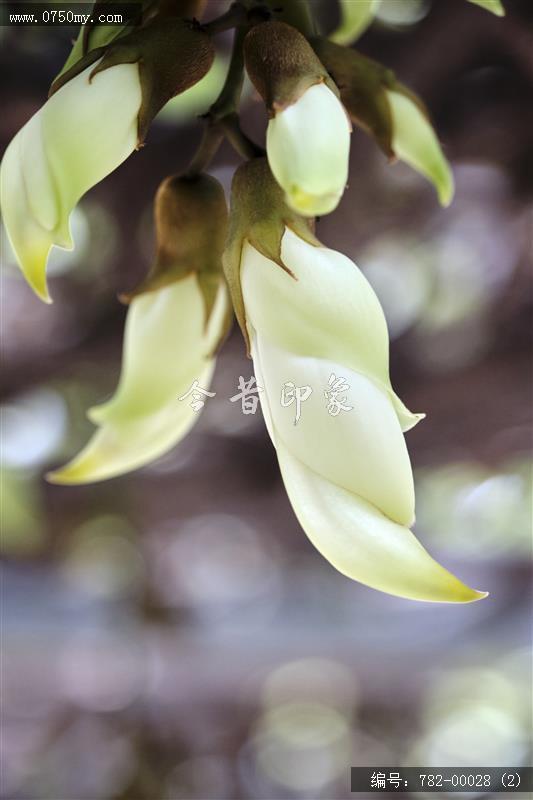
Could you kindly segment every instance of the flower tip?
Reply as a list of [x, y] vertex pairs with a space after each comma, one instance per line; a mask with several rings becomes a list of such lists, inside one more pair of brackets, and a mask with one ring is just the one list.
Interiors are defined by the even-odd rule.
[[455, 186], [452, 172], [450, 167], [446, 164], [446, 169], [440, 180], [436, 181], [436, 186], [438, 197], [440, 204], [443, 208], [449, 207], [453, 199], [455, 192]]
[[46, 279], [37, 281], [31, 280], [29, 276], [25, 275], [26, 279], [29, 285], [33, 291], [41, 301], [47, 304], [52, 304], [53, 301], [50, 295], [47, 284]]
[[46, 272], [46, 266], [50, 249], [48, 241], [44, 247], [40, 246], [35, 247], [29, 246], [18, 251], [14, 248], [19, 266], [26, 281], [35, 294], [44, 302], [48, 304], [53, 303], [48, 288]]
[[476, 590], [471, 588], [465, 584], [460, 583], [460, 586], [456, 586], [454, 592], [454, 596], [449, 599], [448, 602], [459, 604], [466, 604], [482, 600], [489, 596], [489, 592]]
[[72, 471], [67, 463], [65, 467], [50, 471], [45, 474], [46, 481], [52, 484], [59, 485], [71, 485], [83, 482], [77, 474], [77, 470]]
[[343, 194], [337, 194], [331, 193], [323, 195], [317, 195], [311, 194], [295, 186], [291, 191], [287, 193], [285, 198], [288, 206], [294, 211], [299, 214], [306, 217], [312, 217], [321, 216], [333, 212], [337, 207]]
[[63, 466], [55, 470], [46, 473], [45, 478], [50, 483], [60, 485], [72, 485], [90, 483], [102, 480], [110, 476], [101, 469], [105, 465], [101, 456], [98, 451], [94, 452], [94, 442], [90, 442], [76, 457]]

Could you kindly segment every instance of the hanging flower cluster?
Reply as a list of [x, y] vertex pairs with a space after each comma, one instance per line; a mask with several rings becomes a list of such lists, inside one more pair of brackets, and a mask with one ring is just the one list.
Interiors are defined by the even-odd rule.
[[[53, 83], [48, 101], [22, 128], [5, 151], [0, 170], [0, 199], [7, 236], [27, 281], [41, 299], [50, 302], [45, 268], [51, 247], [73, 248], [68, 218], [81, 196], [115, 169], [143, 143], [152, 120], [169, 99], [198, 83], [212, 67], [215, 34], [235, 27], [233, 52], [226, 83], [218, 100], [206, 114], [205, 134], [187, 172], [163, 180], [154, 202], [156, 249], [152, 271], [132, 294], [122, 298], [128, 305], [121, 376], [113, 398], [87, 412], [97, 429], [88, 444], [70, 463], [47, 476], [53, 482], [71, 484], [99, 481], [134, 470], [165, 453], [189, 432], [204, 401], [195, 400], [194, 386], [207, 396], [218, 350], [236, 316], [253, 362], [259, 399], [291, 504], [306, 534], [321, 553], [343, 574], [389, 594], [420, 600], [464, 603], [486, 596], [468, 587], [433, 560], [411, 531], [415, 505], [412, 473], [404, 434], [425, 416], [411, 413], [393, 391], [389, 377], [389, 343], [385, 320], [377, 296], [352, 260], [323, 246], [314, 234], [314, 217], [334, 211], [347, 185], [352, 124], [370, 134], [390, 160], [401, 159], [433, 183], [442, 206], [451, 203], [454, 177], [422, 103], [390, 70], [348, 47], [370, 23], [380, 0], [341, 1], [341, 24], [328, 38], [317, 35], [308, 4], [302, 0], [237, 1], [225, 15], [203, 25], [200, 21], [204, 3], [187, 0], [171, 4], [144, 0], [140, 18], [122, 28], [97, 27], [81, 32], [63, 70]], [[269, 115], [265, 152], [248, 139], [239, 126], [238, 103], [245, 68]], [[225, 135], [246, 160], [234, 175], [229, 214], [222, 186], [205, 170]], [[291, 387], [290, 403], [305, 385], [306, 414], [294, 418], [280, 398], [280, 386]], [[504, 13], [499, 0], [470, 0], [498, 14]], [[324, 414], [324, 397], [335, 404], [332, 413]], [[350, 397], [336, 398], [342, 387], [350, 388]], [[310, 384], [326, 387], [311, 395]], [[192, 403], [179, 402], [192, 393]]]

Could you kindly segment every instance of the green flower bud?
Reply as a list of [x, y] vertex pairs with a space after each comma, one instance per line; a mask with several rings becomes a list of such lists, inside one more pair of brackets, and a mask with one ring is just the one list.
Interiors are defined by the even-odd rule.
[[307, 41], [297, 30], [281, 22], [271, 21], [254, 26], [246, 36], [244, 46], [246, 68], [254, 85], [265, 101], [270, 117], [267, 132], [267, 155], [273, 175], [284, 190], [287, 203], [297, 213], [310, 217], [334, 211], [342, 195], [348, 178], [348, 164], [351, 126], [338, 96], [338, 91]]
[[454, 190], [453, 175], [429, 119], [427, 111], [419, 98], [397, 80], [391, 70], [351, 49], [345, 48], [321, 38], [313, 40], [313, 45], [339, 87], [341, 98], [353, 122], [371, 134], [389, 158], [399, 158], [412, 167], [433, 183], [442, 206], [448, 206], [452, 199]]
[[120, 165], [142, 142], [152, 118], [172, 96], [183, 91], [200, 79], [209, 70], [214, 52], [210, 38], [194, 25], [176, 19], [156, 22], [117, 40], [107, 47], [92, 50], [53, 84], [50, 98], [13, 139], [5, 152], [0, 169], [0, 201], [7, 233], [22, 271], [35, 292], [49, 303], [45, 272], [48, 255], [53, 245], [69, 249], [73, 247], [69, 227], [70, 213], [83, 194]]
[[166, 180], [159, 189], [155, 206], [157, 241], [155, 266], [147, 279], [132, 296], [126, 323], [122, 371], [117, 389], [111, 400], [90, 410], [88, 416], [99, 427], [87, 445], [69, 464], [47, 476], [51, 482], [65, 484], [86, 483], [107, 479], [138, 468], [162, 455], [184, 438], [198, 418], [197, 408], [179, 400], [196, 381], [207, 392], [215, 366], [214, 354], [231, 323], [231, 315], [221, 263], [227, 216], [223, 188], [211, 177], [199, 176], [195, 178], [174, 177]]

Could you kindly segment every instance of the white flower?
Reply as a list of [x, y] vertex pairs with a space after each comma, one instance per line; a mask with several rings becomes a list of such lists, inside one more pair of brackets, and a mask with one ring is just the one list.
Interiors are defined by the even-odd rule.
[[52, 482], [65, 484], [82, 483], [104, 480], [138, 468], [163, 454], [185, 437], [199, 416], [188, 399], [180, 401], [180, 397], [187, 393], [196, 380], [203, 389], [208, 390], [215, 364], [213, 353], [221, 333], [228, 306], [227, 292], [222, 279], [211, 315], [206, 327], [204, 298], [194, 274], [160, 289], [139, 295], [131, 303], [127, 316], [122, 372], [116, 393], [109, 402], [91, 409], [88, 415], [99, 427], [85, 448], [67, 465], [47, 476]]
[[454, 192], [453, 174], [440, 146], [438, 139], [432, 126], [426, 115], [418, 105], [404, 93], [386, 89], [386, 93], [391, 109], [393, 126], [392, 148], [396, 156], [421, 174], [435, 185], [441, 205], [448, 206], [451, 202]]
[[100, 71], [89, 83], [89, 76], [100, 62], [96, 62], [61, 87], [15, 136], [6, 150], [0, 170], [0, 200], [6, 231], [22, 271], [35, 292], [44, 300], [49, 302], [45, 271], [47, 258], [53, 244], [70, 250], [73, 246], [69, 226], [70, 213], [83, 194], [110, 173], [128, 157], [137, 146], [137, 117], [141, 104], [141, 89], [138, 64], [122, 64]]
[[[408, 528], [414, 523], [414, 492], [411, 468], [403, 434], [423, 416], [410, 413], [392, 390], [388, 374], [388, 335], [380, 303], [363, 275], [348, 258], [332, 250], [307, 244], [288, 228], [283, 235], [281, 256], [285, 265], [294, 273], [295, 279], [246, 242], [242, 259], [242, 286], [257, 381], [264, 389], [260, 396], [269, 433], [275, 447], [288, 495], [301, 525], [317, 549], [341, 572], [376, 589], [412, 599], [451, 602], [468, 602], [485, 596], [462, 583], [431, 558]], [[324, 391], [332, 372], [351, 386], [345, 404], [354, 408], [334, 416], [327, 413]], [[314, 390], [302, 406], [299, 422], [294, 425], [294, 410], [279, 403], [282, 386], [289, 381], [298, 386], [311, 386]]]
[[325, 83], [318, 83], [307, 89], [296, 102], [277, 112], [269, 123], [267, 131], [267, 156], [272, 173], [284, 191], [288, 205], [302, 215], [312, 216], [330, 213], [337, 207], [347, 183], [351, 125], [341, 102]]

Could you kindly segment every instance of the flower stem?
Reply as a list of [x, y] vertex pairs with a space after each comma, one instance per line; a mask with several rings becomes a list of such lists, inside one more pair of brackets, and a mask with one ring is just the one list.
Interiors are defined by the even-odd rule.
[[265, 154], [263, 148], [255, 144], [242, 130], [240, 126], [239, 117], [236, 112], [231, 112], [220, 120], [220, 125], [227, 139], [239, 155], [246, 159], [258, 157]]
[[[242, 158], [251, 158], [263, 154], [263, 150], [252, 142], [243, 132], [240, 127], [238, 113], [244, 77], [244, 67], [243, 44], [244, 38], [252, 22], [245, 15], [245, 21], [236, 27], [228, 72], [222, 89], [217, 99], [205, 115], [206, 125], [203, 136], [187, 170], [187, 174], [193, 175], [205, 170], [215, 155], [222, 141], [225, 136]], [[241, 4], [234, 4], [227, 13], [228, 16], [235, 7]]]
[[204, 171], [208, 166], [217, 152], [224, 137], [224, 132], [219, 124], [212, 122], [208, 120], [203, 132], [202, 138], [198, 147], [185, 173], [190, 177], [197, 175]]
[[235, 30], [234, 38], [230, 62], [225, 82], [218, 98], [209, 110], [208, 115], [212, 120], [217, 120], [222, 118], [228, 114], [237, 111], [239, 105], [242, 89], [244, 77], [244, 65], [243, 44], [244, 38], [249, 27], [242, 25]]
[[247, 8], [240, 2], [234, 2], [224, 14], [202, 25], [203, 30], [212, 36], [230, 29], [242, 26], [245, 24], [247, 17]]
[[275, 13], [275, 18], [288, 24], [300, 31], [304, 36], [309, 37], [313, 36], [317, 34], [317, 28], [316, 23], [309, 0], [267, 0], [269, 6]]

